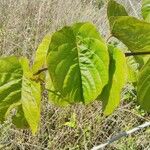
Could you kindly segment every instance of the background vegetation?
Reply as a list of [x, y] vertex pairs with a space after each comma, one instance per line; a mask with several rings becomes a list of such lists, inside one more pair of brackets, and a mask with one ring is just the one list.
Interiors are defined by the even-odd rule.
[[[107, 139], [123, 130], [127, 130], [141, 124], [146, 121], [150, 120], [150, 116], [144, 112], [135, 104], [136, 96], [133, 86], [129, 84], [124, 88], [123, 92], [125, 95], [122, 99], [121, 107], [116, 110], [114, 114], [108, 117], [103, 117], [101, 109], [101, 102], [96, 102], [86, 106], [80, 105], [76, 105], [65, 108], [60, 108], [47, 103], [46, 94], [48, 93], [44, 93], [43, 100], [42, 117], [39, 132], [34, 138], [29, 131], [16, 129], [11, 123], [10, 119], [2, 125], [0, 125], [0, 148], [8, 150], [76, 150], [89, 149], [95, 145], [105, 142]], [[0, 55], [5, 56], [12, 55], [25, 56], [33, 60], [35, 52], [41, 40], [46, 33], [55, 31], [65, 25], [80, 21], [90, 21], [94, 23], [102, 34], [104, 35], [106, 39], [110, 36], [109, 31], [106, 12], [106, 0], [0, 0]], [[150, 149], [150, 130], [147, 129], [132, 136], [122, 139], [106, 148], [109, 150], [146, 150]], [[139, 11], [141, 0], [118, 0], [118, 2], [124, 4], [132, 16], [140, 16]], [[119, 43], [120, 48], [124, 46]]]

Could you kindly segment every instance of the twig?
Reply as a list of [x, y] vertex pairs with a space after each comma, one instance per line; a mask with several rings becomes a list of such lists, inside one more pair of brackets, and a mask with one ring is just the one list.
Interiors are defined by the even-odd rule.
[[109, 41], [109, 40], [114, 36], [110, 35], [106, 40], [107, 44]]
[[99, 150], [104, 148], [114, 142], [118, 140], [123, 137], [128, 136], [133, 133], [140, 130], [145, 128], [149, 126], [150, 126], [150, 122], [145, 122], [145, 123], [134, 128], [128, 131], [121, 132], [121, 133], [113, 137], [105, 143], [98, 146], [93, 147], [91, 150]]
[[34, 75], [39, 75], [41, 73], [48, 70], [48, 68], [43, 68], [37, 71], [37, 72], [32, 75], [36, 76]]
[[[150, 52], [129, 52], [125, 53], [126, 58], [127, 57], [131, 56], [144, 55], [150, 55]], [[43, 72], [48, 70], [48, 68], [43, 68], [37, 71], [37, 72], [33, 74], [34, 76], [38, 75]], [[112, 36], [111, 36], [107, 39], [109, 40]]]
[[125, 53], [126, 58], [127, 57], [131, 56], [144, 55], [150, 55], [150, 52], [130, 52], [128, 53], [129, 52]]

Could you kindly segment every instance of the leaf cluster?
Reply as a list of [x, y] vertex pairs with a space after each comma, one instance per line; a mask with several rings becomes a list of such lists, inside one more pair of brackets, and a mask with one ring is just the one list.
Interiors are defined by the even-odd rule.
[[[76, 23], [70, 26], [66, 26], [52, 34], [46, 35], [43, 39], [37, 50], [32, 68], [29, 65], [29, 61], [24, 58], [20, 58], [13, 56], [2, 58], [0, 58], [0, 122], [3, 122], [12, 111], [13, 110], [12, 122], [19, 128], [30, 128], [33, 134], [36, 134], [40, 122], [41, 100], [43, 90], [48, 90], [48, 97], [49, 101], [59, 106], [65, 106], [77, 103], [81, 103], [88, 104], [95, 100], [101, 100], [103, 105], [103, 111], [105, 115], [110, 115], [119, 105], [121, 97], [121, 91], [127, 82], [131, 82], [135, 83], [137, 90], [138, 101], [142, 108], [150, 113], [150, 104], [149, 100], [150, 96], [150, 60], [149, 56], [137, 56], [133, 58], [139, 65], [138, 70], [134, 70], [132, 67], [132, 63], [126, 57], [127, 55], [115, 45], [107, 43], [103, 37], [100, 34], [95, 26], [89, 22], [83, 22], [79, 23]], [[114, 0], [110, 0], [108, 3], [107, 13], [110, 26], [111, 35], [116, 38], [127, 46], [128, 50], [131, 54], [142, 53], [150, 53], [150, 0], [143, 0], [142, 11], [143, 20], [129, 16], [125, 8]]]

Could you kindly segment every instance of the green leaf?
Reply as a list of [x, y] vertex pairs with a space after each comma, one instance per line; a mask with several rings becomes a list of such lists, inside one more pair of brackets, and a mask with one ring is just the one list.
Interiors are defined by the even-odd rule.
[[139, 70], [143, 67], [144, 63], [144, 58], [141, 54], [141, 56], [134, 56], [134, 58], [136, 62], [137, 64], [138, 62], [138, 70]]
[[128, 14], [126, 10], [123, 5], [122, 5], [118, 3], [114, 0], [110, 0], [108, 3], [107, 10], [107, 14], [109, 21], [111, 27], [112, 27], [114, 22], [115, 22], [115, 17], [120, 16], [128, 16]]
[[142, 15], [144, 19], [148, 22], [150, 22], [150, 0], [142, 0]]
[[64, 107], [69, 105], [69, 102], [65, 99], [63, 98], [61, 94], [57, 91], [56, 90], [53, 85], [52, 81], [49, 74], [47, 72], [46, 77], [46, 83], [45, 87], [48, 92], [48, 98], [49, 102], [55, 104], [53, 105]]
[[138, 69], [139, 65], [137, 63], [135, 59], [135, 57], [128, 57], [126, 58], [127, 62], [128, 74], [128, 82], [132, 82], [133, 83], [137, 82]]
[[149, 112], [150, 112], [150, 58], [148, 61], [141, 70], [139, 76], [137, 87], [137, 91], [138, 101], [143, 109]]
[[23, 111], [25, 115], [25, 117], [31, 129], [33, 134], [35, 134], [38, 128], [38, 124], [40, 120], [40, 111], [41, 93], [41, 88], [40, 83], [36, 82], [33, 79], [32, 81], [32, 76], [31, 72], [29, 68], [29, 61], [28, 63], [27, 59], [22, 59], [20, 62], [22, 66], [23, 70], [22, 83], [21, 96], [21, 100]]
[[24, 114], [23, 109], [22, 111], [22, 106], [20, 106], [22, 105], [18, 106], [16, 116], [15, 114], [12, 118], [12, 123], [18, 128], [23, 128], [21, 129], [28, 128], [29, 128], [29, 126]]
[[5, 119], [5, 117], [8, 112], [7, 112], [10, 108], [13, 105], [17, 104], [20, 100], [21, 94], [21, 90], [22, 78], [23, 70], [21, 65], [16, 57], [8, 57], [4, 58], [1, 58], [0, 61], [0, 113], [0, 121], [4, 121]]
[[116, 49], [113, 45], [109, 46], [110, 58], [110, 62], [109, 69], [110, 67], [109, 74], [109, 80], [108, 84], [104, 87], [103, 91], [100, 97], [102, 99], [103, 103], [103, 107], [104, 113], [105, 115], [109, 115], [112, 114], [115, 109], [116, 109], [120, 102], [121, 97], [121, 93], [122, 89], [127, 81], [127, 66], [125, 57], [123, 52], [121, 52], [117, 47]]
[[128, 80], [129, 82], [133, 82], [133, 83], [137, 82], [137, 70], [135, 70], [131, 67], [133, 66], [128, 65]]
[[53, 34], [48, 54], [47, 63], [50, 75], [55, 89], [61, 94], [63, 98], [68, 100], [71, 103], [77, 102], [81, 102], [88, 103], [94, 100], [101, 92], [103, 88], [108, 82], [108, 71], [109, 57], [106, 44], [104, 43], [95, 27], [90, 23], [79, 23], [69, 27], [65, 27]]
[[51, 40], [51, 35], [47, 34], [43, 39], [38, 48], [36, 52], [34, 63], [32, 68], [33, 72], [33, 73], [37, 73], [39, 69], [41, 69], [46, 64], [46, 60], [47, 52], [48, 51]]
[[[41, 97], [40, 84], [32, 80], [32, 74], [29, 68], [29, 62], [25, 59], [19, 59], [16, 57], [8, 57], [4, 58], [1, 58], [0, 61], [0, 113], [0, 121], [4, 121], [9, 113], [12, 109], [17, 107], [18, 109], [18, 104], [24, 112], [19, 115], [21, 115], [24, 113], [24, 116], [31, 129], [33, 134], [37, 131], [40, 115], [40, 101]], [[17, 111], [20, 113], [20, 109]], [[20, 122], [21, 124], [21, 119]]]
[[129, 49], [130, 51], [137, 52], [149, 52], [150, 50], [150, 24], [143, 21], [141, 21], [133, 17], [125, 16], [123, 17], [117, 17], [117, 18], [113, 26], [112, 31], [111, 31], [113, 36], [114, 36], [124, 43]]

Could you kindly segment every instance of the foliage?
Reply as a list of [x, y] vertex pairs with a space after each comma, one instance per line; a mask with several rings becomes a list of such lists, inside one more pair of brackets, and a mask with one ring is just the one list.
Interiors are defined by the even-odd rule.
[[150, 1], [148, 0], [142, 0], [142, 15], [144, 19], [148, 22], [150, 22]]
[[[121, 91], [125, 84], [127, 80], [127, 65], [125, 57], [123, 53], [118, 49], [110, 45], [108, 48], [110, 55], [109, 75], [109, 81], [107, 85], [105, 86], [101, 95], [101, 99], [103, 100], [103, 106], [104, 114], [106, 115], [110, 115], [115, 109], [119, 104], [121, 97]], [[121, 68], [123, 69], [120, 69]]]
[[150, 48], [150, 24], [147, 23], [143, 21], [137, 19], [133, 17], [127, 16], [119, 17], [117, 17], [115, 23], [114, 23], [112, 31], [111, 31], [113, 35], [114, 36], [124, 43], [129, 49], [130, 51], [135, 52], [148, 52]]
[[106, 44], [102, 40], [94, 26], [90, 23], [78, 23], [70, 27], [65, 27], [61, 30], [53, 34], [50, 45], [47, 59], [48, 69], [53, 83], [56, 90], [61, 93], [62, 97], [68, 101], [69, 103], [80, 102], [88, 103], [96, 99], [99, 94], [108, 81], [108, 68], [109, 60], [107, 48]]
[[[31, 128], [33, 134], [36, 133], [39, 125], [40, 117], [40, 111], [41, 95], [43, 88], [43, 84], [48, 92], [50, 101], [57, 105], [63, 106], [80, 102], [86, 104], [90, 103], [95, 100], [102, 100], [104, 113], [106, 115], [110, 115], [118, 106], [121, 98], [120, 97], [122, 89], [127, 82], [137, 82], [137, 91], [138, 101], [143, 109], [149, 112], [150, 110], [149, 100], [150, 86], [149, 87], [150, 80], [149, 76], [150, 72], [150, 57], [145, 58], [141, 56], [143, 63], [140, 64], [138, 79], [130, 78], [128, 74], [134, 74], [126, 61], [125, 55], [122, 50], [113, 45], [108, 45], [93, 24], [89, 22], [85, 22], [83, 23], [77, 23], [70, 26], [65, 26], [60, 30], [51, 35], [46, 35], [37, 50], [35, 59], [32, 68], [30, 69], [28, 60], [24, 58], [18, 58], [14, 56], [0, 58], [0, 120], [2, 123], [13, 109], [12, 122], [19, 128]], [[150, 52], [150, 44], [149, 1], [143, 1], [142, 12], [144, 20], [140, 20], [136, 18], [129, 16], [124, 7], [113, 0], [109, 0], [107, 11], [108, 15], [108, 19], [110, 23], [110, 30], [112, 35], [125, 44], [130, 52]], [[47, 66], [48, 73], [39, 70]], [[76, 126], [69, 122], [68, 126]]]
[[108, 2], [107, 11], [107, 15], [109, 20], [110, 26], [111, 27], [113, 27], [113, 25], [115, 21], [116, 18], [120, 16], [128, 16], [128, 14], [124, 7], [120, 4], [119, 4], [115, 2], [117, 1], [111, 0]]
[[[40, 83], [36, 83], [33, 79], [32, 81], [32, 75], [30, 69], [29, 70], [28, 60], [23, 58], [18, 59], [18, 58], [13, 56], [11, 57], [1, 58], [0, 61], [0, 110], [1, 112], [0, 117], [0, 121], [4, 121], [4, 120], [13, 108], [17, 108], [17, 112], [16, 117], [13, 118], [13, 123], [17, 125], [17, 126], [26, 127], [24, 126], [29, 125], [32, 130], [33, 134], [36, 132], [38, 125], [40, 117], [40, 110], [41, 92]], [[22, 121], [28, 123], [22, 124]], [[21, 121], [21, 126], [20, 124]]]
[[140, 74], [139, 75], [139, 79], [137, 84], [138, 98], [140, 104], [143, 109], [149, 112], [150, 112], [150, 105], [149, 101], [150, 95], [150, 83], [149, 85], [150, 79], [150, 58], [149, 61], [145, 64], [141, 70]]

